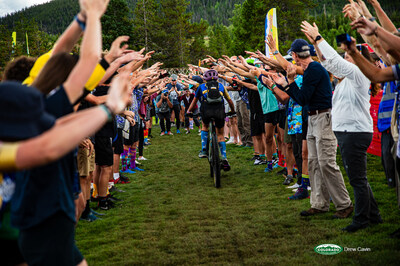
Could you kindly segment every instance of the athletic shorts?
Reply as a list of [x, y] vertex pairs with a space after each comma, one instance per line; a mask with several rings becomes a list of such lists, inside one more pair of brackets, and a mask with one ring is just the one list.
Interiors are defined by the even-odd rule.
[[95, 149], [95, 161], [96, 165], [103, 166], [112, 166], [113, 164], [113, 158], [112, 141], [112, 137], [107, 137], [95, 136], [95, 145], [94, 143]]
[[89, 150], [85, 148], [78, 148], [77, 160], [79, 176], [89, 176], [90, 172], [93, 172], [95, 168], [95, 151], [92, 151], [92, 153], [89, 157]]
[[274, 126], [278, 124], [279, 120], [279, 111], [275, 111], [270, 113], [264, 114], [264, 123], [266, 123], [273, 124]]
[[42, 222], [39, 225], [20, 231], [19, 240], [19, 244], [21, 252], [29, 266], [30, 265], [77, 265], [83, 261], [83, 257], [76, 245], [74, 240], [75, 230], [75, 223], [63, 212], [59, 211]]
[[285, 129], [285, 125], [287, 121], [287, 118], [286, 111], [284, 108], [283, 110], [279, 110], [277, 111], [278, 113], [278, 122], [279, 126], [281, 129]]
[[122, 129], [118, 128], [117, 130], [117, 134], [113, 140], [112, 146], [114, 149], [113, 148], [113, 153], [119, 155], [123, 153], [123, 144]]
[[263, 134], [264, 132], [265, 134], [265, 126], [263, 114], [259, 114], [255, 113], [256, 114], [251, 113], [250, 122], [251, 136], [258, 136]]
[[135, 142], [139, 141], [139, 122], [138, 122], [134, 125], [136, 126], [131, 126], [129, 132], [129, 139], [124, 138], [123, 143], [125, 145], [130, 146], [134, 144]]
[[219, 104], [215, 105], [207, 104], [205, 101], [201, 106], [202, 122], [206, 124], [208, 124], [211, 122], [211, 118], [214, 118], [216, 128], [223, 128], [225, 124], [225, 117], [224, 106]]

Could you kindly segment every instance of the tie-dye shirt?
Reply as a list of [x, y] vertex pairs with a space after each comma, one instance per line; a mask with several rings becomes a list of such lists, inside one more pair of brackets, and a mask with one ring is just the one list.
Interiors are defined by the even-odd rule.
[[[290, 99], [288, 105], [288, 111], [287, 109], [288, 119], [288, 133], [289, 135], [298, 134], [302, 133], [302, 107], [291, 98]], [[295, 80], [296, 83], [300, 89], [301, 89], [303, 81], [303, 77], [300, 75], [298, 75]]]

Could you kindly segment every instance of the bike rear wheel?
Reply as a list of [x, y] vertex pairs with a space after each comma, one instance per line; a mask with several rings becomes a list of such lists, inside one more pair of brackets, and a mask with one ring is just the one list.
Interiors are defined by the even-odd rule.
[[212, 165], [214, 181], [214, 184], [216, 188], [220, 188], [221, 184], [221, 164], [219, 156], [219, 148], [216, 134], [213, 131], [211, 148], [212, 152], [212, 161], [211, 159]]

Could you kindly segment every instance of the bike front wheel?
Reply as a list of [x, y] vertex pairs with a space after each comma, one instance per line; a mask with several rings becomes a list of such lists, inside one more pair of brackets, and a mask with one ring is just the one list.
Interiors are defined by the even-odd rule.
[[212, 152], [212, 165], [214, 181], [214, 184], [216, 188], [220, 188], [221, 184], [221, 164], [219, 156], [219, 148], [216, 134], [214, 133], [212, 137], [212, 148], [211, 146]]

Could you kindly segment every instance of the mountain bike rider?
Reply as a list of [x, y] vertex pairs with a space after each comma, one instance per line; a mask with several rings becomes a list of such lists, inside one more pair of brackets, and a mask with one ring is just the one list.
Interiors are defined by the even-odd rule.
[[230, 169], [226, 154], [226, 145], [224, 137], [225, 112], [224, 107], [224, 102], [223, 98], [225, 98], [234, 114], [235, 107], [227, 91], [222, 84], [218, 82], [218, 71], [211, 69], [204, 73], [203, 77], [206, 82], [200, 85], [197, 90], [194, 98], [187, 112], [189, 115], [195, 107], [199, 99], [201, 103], [200, 111], [202, 119], [202, 126], [201, 137], [202, 149], [199, 154], [199, 158], [207, 158], [207, 148], [209, 125], [211, 118], [214, 118], [217, 137], [221, 153], [222, 160], [222, 164], [224, 171], [229, 171]]

